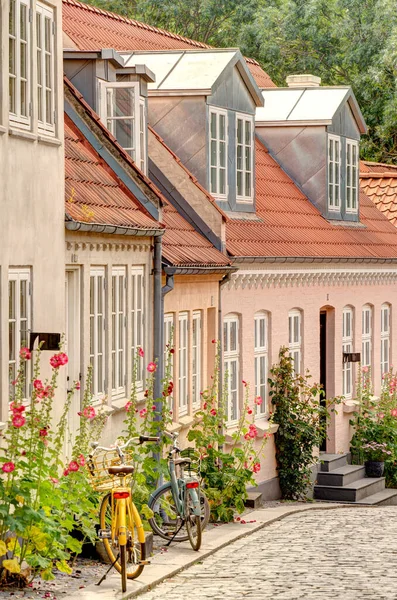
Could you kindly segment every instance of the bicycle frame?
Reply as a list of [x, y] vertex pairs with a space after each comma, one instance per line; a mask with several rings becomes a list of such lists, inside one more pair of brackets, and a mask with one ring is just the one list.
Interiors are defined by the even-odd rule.
[[[130, 487], [126, 486], [126, 477], [122, 477], [122, 482], [120, 487], [114, 487], [111, 491], [111, 537], [113, 544], [117, 539], [119, 545], [127, 545], [127, 516], [130, 523], [137, 523], [140, 521], [138, 512], [132, 498]], [[143, 525], [136, 526], [138, 541], [141, 543], [145, 543], [145, 537]], [[127, 494], [127, 497], [118, 498], [116, 497], [120, 494]]]
[[[193, 510], [195, 515], [200, 516], [201, 514], [201, 510], [199, 498], [199, 487], [190, 488], [186, 486], [198, 480], [194, 478], [188, 478], [183, 477], [183, 471], [181, 472], [181, 476], [177, 478], [176, 467], [174, 461], [171, 457], [169, 460], [169, 470], [172, 493], [178, 513], [182, 516], [185, 516], [185, 506], [184, 499], [186, 493], [189, 493], [191, 497], [193, 505]], [[156, 491], [168, 488], [170, 482], [167, 482], [161, 486]]]

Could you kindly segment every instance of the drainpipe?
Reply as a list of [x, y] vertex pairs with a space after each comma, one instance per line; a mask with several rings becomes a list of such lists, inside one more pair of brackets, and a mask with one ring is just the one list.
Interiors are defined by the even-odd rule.
[[162, 241], [160, 237], [154, 239], [154, 268], [153, 272], [154, 276], [154, 349], [153, 355], [157, 366], [156, 375], [154, 383], [154, 400], [161, 398], [162, 389], [163, 357], [162, 334], [163, 329], [162, 320], [162, 292], [161, 288], [162, 266]]
[[[218, 337], [220, 345], [220, 350], [221, 354], [219, 364], [219, 372], [218, 395], [220, 401], [223, 393], [223, 379], [224, 375], [223, 362], [223, 331], [222, 308], [222, 286], [229, 282], [234, 271], [233, 272], [229, 271], [223, 278], [219, 283], [218, 294]], [[218, 450], [223, 451], [223, 446], [220, 446]], [[223, 427], [221, 433], [223, 436]]]

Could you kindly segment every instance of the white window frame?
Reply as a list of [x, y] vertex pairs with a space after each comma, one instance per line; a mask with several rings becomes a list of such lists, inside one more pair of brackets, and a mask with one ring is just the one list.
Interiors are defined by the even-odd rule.
[[90, 272], [90, 361], [92, 368], [92, 390], [93, 400], [99, 400], [104, 396], [106, 389], [106, 368], [107, 364], [106, 355], [106, 341], [105, 337], [106, 325], [106, 276], [105, 267], [91, 267]]
[[[117, 138], [116, 132], [114, 126], [115, 120], [131, 120], [133, 124], [133, 147], [125, 147], [124, 149], [131, 157], [137, 166], [141, 169], [143, 164], [143, 171], [146, 175], [147, 166], [146, 155], [146, 114], [145, 101], [140, 95], [139, 82], [108, 82], [101, 80], [99, 82], [100, 114], [101, 119], [109, 131]], [[133, 107], [134, 105], [133, 115], [125, 115], [117, 116], [113, 114], [108, 115], [107, 111], [108, 105], [107, 99], [109, 91], [111, 95], [113, 89], [134, 89], [134, 94]], [[141, 146], [141, 121], [142, 117], [144, 122], [144, 133], [143, 146]], [[121, 140], [117, 140], [121, 144]]]
[[[31, 312], [32, 308], [31, 297], [31, 270], [27, 268], [10, 269], [8, 275], [8, 333], [9, 339], [13, 338], [14, 354], [11, 358], [10, 354], [11, 348], [8, 348], [8, 358], [9, 374], [11, 381], [15, 380], [20, 364], [20, 349], [25, 346], [29, 346], [29, 333], [31, 329]], [[29, 391], [29, 380], [31, 373], [30, 367], [31, 363], [28, 360], [25, 364], [25, 386], [24, 393], [26, 399]], [[25, 287], [26, 301], [26, 316], [21, 316], [21, 308], [22, 288]], [[15, 294], [12, 310], [12, 314], [10, 313], [11, 303], [10, 295], [12, 286], [14, 288]], [[10, 388], [10, 397], [14, 396], [15, 387], [11, 383]], [[26, 331], [26, 340], [21, 338], [22, 331]], [[22, 323], [24, 324], [22, 329]]]
[[[14, 73], [9, 70], [9, 88], [12, 80], [16, 83], [14, 85], [15, 103], [15, 111], [12, 111], [11, 99], [9, 95], [9, 120], [11, 125], [15, 125], [24, 129], [30, 129], [31, 125], [31, 55], [32, 51], [31, 44], [31, 23], [32, 13], [30, 0], [10, 0], [10, 10], [13, 5], [15, 8], [15, 29], [12, 33], [9, 29], [9, 48], [14, 44], [15, 50]], [[26, 40], [21, 40], [21, 14], [22, 10], [26, 11]], [[22, 114], [21, 99], [21, 87], [24, 83], [26, 87], [26, 115]], [[26, 45], [25, 77], [22, 76], [21, 69], [21, 48]], [[11, 54], [9, 57], [9, 66], [11, 63]]]
[[391, 309], [390, 304], [384, 303], [381, 307], [381, 374], [382, 376], [389, 371], [390, 367], [390, 350], [391, 346], [390, 344], [391, 322]]
[[[302, 373], [302, 311], [297, 309], [289, 310], [288, 317], [288, 322], [289, 330], [288, 328], [289, 342], [289, 353], [293, 360], [293, 367], [296, 376]], [[298, 367], [296, 366], [296, 362], [298, 362]]]
[[[175, 348], [175, 317], [174, 313], [166, 313], [164, 316], [164, 378], [166, 374], [167, 363], [170, 362], [170, 371], [171, 381], [174, 382], [174, 354], [169, 352], [170, 348]], [[172, 393], [168, 398], [168, 402], [170, 410], [173, 410], [174, 398]]]
[[131, 330], [131, 354], [132, 364], [137, 360], [136, 388], [141, 391], [144, 387], [145, 379], [144, 358], [137, 356], [137, 349], [141, 347], [144, 351], [147, 350], [146, 345], [146, 287], [145, 268], [142, 266], [135, 266], [131, 268], [131, 300], [130, 304]]
[[[48, 134], [55, 135], [55, 32], [54, 10], [46, 5], [38, 2], [36, 5], [36, 36], [37, 100], [38, 130]], [[46, 48], [46, 32], [45, 27], [46, 21], [49, 22], [49, 43]], [[40, 119], [40, 105], [41, 103], [42, 117]], [[38, 26], [40, 22], [40, 32]]]
[[112, 399], [116, 400], [126, 396], [126, 377], [127, 321], [127, 271], [126, 267], [112, 267], [111, 290], [111, 317], [112, 337], [111, 341], [112, 389]]
[[[255, 405], [256, 417], [260, 418], [267, 414], [268, 406], [268, 386], [267, 382], [268, 378], [268, 327], [269, 321], [267, 313], [263, 312], [255, 314], [254, 321], [254, 357], [255, 379], [255, 397], [262, 397], [262, 405]], [[264, 335], [262, 335], [262, 326], [264, 330]]]
[[[240, 410], [239, 402], [240, 382], [239, 370], [240, 356], [239, 334], [240, 322], [238, 315], [232, 314], [225, 317], [223, 323], [224, 374], [227, 374], [226, 383], [227, 403], [226, 407], [227, 413], [226, 417], [228, 426], [232, 426], [238, 423]], [[231, 346], [231, 329], [235, 327], [235, 346]], [[235, 373], [235, 381], [233, 381], [233, 370]]]
[[[209, 112], [209, 189], [211, 194], [216, 198], [222, 200], [227, 200], [228, 192], [228, 111], [213, 107], [210, 107]], [[225, 140], [219, 138], [219, 121], [221, 116], [223, 116], [225, 120]], [[221, 144], [224, 144], [225, 150], [225, 164], [224, 166], [220, 164], [220, 150]], [[216, 121], [216, 137], [212, 137], [212, 130], [211, 123], [213, 114], [215, 115]], [[224, 192], [220, 192], [220, 175], [221, 171], [224, 171], [224, 183], [225, 187]], [[216, 175], [216, 189], [213, 188], [212, 183], [212, 171], [215, 169]], [[215, 164], [212, 163], [212, 144], [215, 143], [216, 152], [215, 153]]]
[[147, 174], [147, 154], [146, 150], [147, 142], [147, 120], [146, 103], [145, 99], [141, 97], [139, 101], [139, 139], [140, 157], [140, 161], [138, 165], [143, 173]]
[[[332, 134], [328, 134], [327, 145], [327, 176], [328, 184], [327, 195], [328, 211], [340, 212], [341, 208], [341, 138]], [[339, 146], [338, 156], [335, 157], [335, 146], [337, 142]], [[337, 160], [331, 160], [331, 146], [333, 150], [332, 154]], [[332, 176], [332, 183], [331, 180], [331, 174]]]
[[189, 380], [188, 376], [189, 358], [189, 316], [188, 312], [181, 312], [178, 316], [178, 396], [179, 416], [187, 415], [189, 402]]
[[[359, 145], [357, 141], [349, 139], [346, 139], [346, 201], [346, 212], [349, 213], [356, 214], [358, 211], [359, 179]], [[354, 154], [355, 156], [355, 162], [354, 159]]]
[[[354, 313], [352, 307], [344, 307], [342, 314], [342, 353], [353, 353], [354, 329]], [[342, 395], [348, 399], [352, 397], [353, 391], [353, 366], [351, 362], [342, 362]]]
[[372, 336], [373, 310], [371, 305], [367, 304], [362, 307], [362, 346], [361, 363], [361, 367], [365, 367], [372, 368]]
[[[236, 154], [236, 198], [239, 203], [253, 204], [254, 183], [253, 181], [254, 137], [254, 120], [251, 116], [239, 113], [236, 113], [236, 134], [235, 138]], [[238, 140], [238, 124], [240, 120], [242, 123], [243, 137], [241, 145]], [[238, 178], [239, 174], [241, 172], [243, 189], [245, 193], [241, 194], [238, 193]], [[242, 168], [239, 169], [238, 160], [238, 151], [241, 146], [242, 160]], [[247, 194], [246, 185], [246, 178], [248, 174], [250, 177], [250, 192]], [[250, 127], [249, 145], [246, 141], [246, 127], [248, 123]], [[248, 169], [247, 166], [246, 155], [247, 149], [249, 149], [250, 155]]]
[[192, 322], [192, 404], [195, 409], [200, 405], [200, 395], [202, 384], [202, 311], [193, 311]]

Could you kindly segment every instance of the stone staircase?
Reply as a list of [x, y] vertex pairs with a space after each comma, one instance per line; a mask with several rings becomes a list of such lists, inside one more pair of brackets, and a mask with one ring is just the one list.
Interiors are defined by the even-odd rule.
[[385, 478], [369, 478], [365, 476], [365, 466], [348, 464], [348, 454], [320, 454], [319, 469], [317, 476], [317, 481], [314, 487], [314, 499], [322, 501], [366, 505], [397, 505], [397, 489], [385, 489]]

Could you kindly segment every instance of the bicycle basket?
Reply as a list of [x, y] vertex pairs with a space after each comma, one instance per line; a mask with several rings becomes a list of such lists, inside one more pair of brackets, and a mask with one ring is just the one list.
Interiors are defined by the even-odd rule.
[[201, 457], [199, 452], [195, 449], [191, 447], [187, 447], [180, 452], [180, 456], [184, 458], [190, 458], [191, 462], [190, 465], [185, 465], [185, 470], [189, 472], [189, 476], [195, 476], [201, 478], [200, 472], [201, 468]]
[[[100, 492], [109, 490], [117, 484], [118, 477], [110, 475], [107, 470], [111, 466], [116, 466], [121, 464], [120, 458], [116, 451], [116, 450], [107, 452], [103, 451], [96, 452], [93, 457], [88, 459], [86, 465], [91, 481], [93, 489]], [[133, 460], [133, 455], [127, 451], [124, 455], [126, 464], [131, 464]]]

